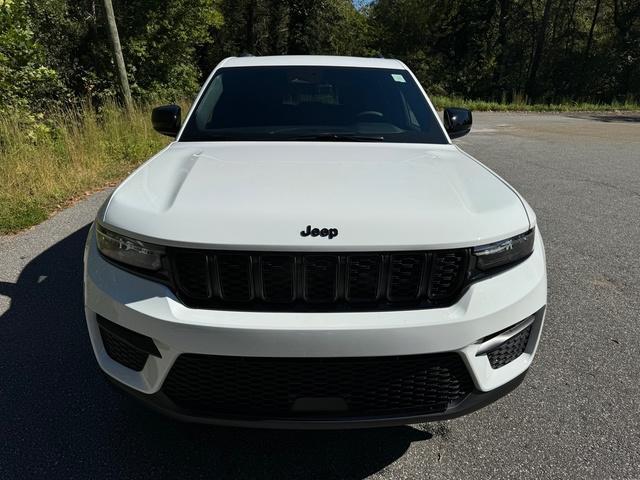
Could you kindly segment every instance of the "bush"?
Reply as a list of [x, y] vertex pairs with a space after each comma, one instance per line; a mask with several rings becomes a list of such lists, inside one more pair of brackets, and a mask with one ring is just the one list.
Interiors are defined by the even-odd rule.
[[30, 19], [26, 13], [24, 2], [20, 0], [0, 0], [0, 99], [0, 112], [5, 115], [12, 112], [30, 112], [36, 114], [41, 113], [51, 108], [52, 104], [64, 98], [66, 91], [55, 71], [44, 64], [45, 54], [43, 49], [35, 40]]

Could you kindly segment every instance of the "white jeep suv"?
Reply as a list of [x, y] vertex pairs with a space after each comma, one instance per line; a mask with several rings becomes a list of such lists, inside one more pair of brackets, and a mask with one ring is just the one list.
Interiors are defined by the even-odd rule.
[[176, 139], [127, 178], [103, 205], [89, 234], [85, 254], [85, 304], [88, 329], [98, 364], [113, 382], [157, 409], [183, 419], [229, 425], [324, 428], [401, 424], [454, 417], [482, 407], [518, 386], [531, 364], [543, 325], [547, 290], [544, 248], [533, 211], [517, 192], [493, 172], [452, 144], [450, 139], [471, 130], [471, 112], [460, 109], [445, 109], [444, 126], [414, 75], [398, 60], [311, 56], [228, 58], [215, 68], [182, 123], [180, 107], [170, 104], [153, 110], [153, 128]]

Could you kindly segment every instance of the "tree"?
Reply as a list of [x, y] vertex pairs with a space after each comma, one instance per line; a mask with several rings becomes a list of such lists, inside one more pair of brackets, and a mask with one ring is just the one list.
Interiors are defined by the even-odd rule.
[[0, 0], [0, 99], [0, 112], [15, 111], [41, 113], [52, 107], [52, 102], [62, 100], [66, 92], [57, 75], [56, 71], [46, 65], [45, 51], [35, 38], [32, 22], [28, 15], [25, 3], [20, 0], [9, 1], [5, 0]]
[[108, 26], [110, 39], [113, 49], [114, 62], [115, 61], [123, 97], [127, 108], [131, 109], [132, 105], [132, 101], [126, 69], [123, 56], [114, 12], [111, 0], [104, 0], [105, 14]]
[[[211, 69], [223, 58], [247, 52], [256, 55], [297, 54], [379, 55], [401, 59], [411, 67], [430, 93], [492, 99], [522, 99], [524, 91], [535, 102], [571, 99], [602, 101], [640, 97], [640, 0], [381, 0], [353, 2], [349, 0], [112, 0], [131, 91], [134, 98], [173, 100], [192, 96]], [[0, 91], [4, 101], [0, 108], [16, 105], [42, 112], [54, 102], [75, 101], [89, 97], [98, 107], [103, 99], [118, 95], [118, 78], [114, 70], [105, 12], [101, 0], [0, 0]]]
[[587, 60], [591, 52], [591, 48], [593, 43], [593, 38], [596, 25], [601, 6], [602, 0], [596, 0], [593, 17], [591, 23], [589, 31], [588, 38], [585, 48], [584, 55], [584, 59]]
[[616, 33], [614, 41], [615, 49], [617, 53], [618, 69], [618, 93], [627, 96], [633, 91], [637, 92], [640, 87], [640, 81], [637, 76], [640, 72], [640, 0], [613, 0], [613, 21]]
[[545, 45], [548, 26], [551, 15], [553, 0], [545, 0], [542, 18], [537, 28], [531, 63], [529, 69], [529, 75], [525, 89], [529, 98], [533, 99], [537, 98], [539, 91], [537, 83], [537, 76], [541, 61], [542, 61]]

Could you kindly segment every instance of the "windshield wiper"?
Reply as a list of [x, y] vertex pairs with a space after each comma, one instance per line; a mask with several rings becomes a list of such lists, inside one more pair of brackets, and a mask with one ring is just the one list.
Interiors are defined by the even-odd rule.
[[384, 136], [363, 135], [353, 134], [331, 133], [319, 133], [317, 134], [300, 135], [292, 136], [287, 136], [286, 140], [297, 141], [333, 141], [338, 142], [342, 141], [349, 142], [356, 142], [379, 141], [384, 140]]
[[263, 133], [241, 132], [208, 132], [205, 134], [193, 135], [183, 139], [185, 141], [275, 141], [279, 140], [288, 141], [312, 141], [359, 142], [384, 141], [384, 136], [363, 135], [343, 133], [324, 133], [293, 135], [277, 135], [276, 132]]

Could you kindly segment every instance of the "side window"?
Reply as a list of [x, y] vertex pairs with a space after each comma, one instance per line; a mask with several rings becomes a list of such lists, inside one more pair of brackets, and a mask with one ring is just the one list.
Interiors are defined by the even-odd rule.
[[210, 86], [205, 93], [200, 105], [196, 112], [196, 123], [199, 129], [205, 130], [210, 121], [215, 106], [223, 92], [224, 91], [222, 79], [222, 75], [218, 75], [213, 80]]

